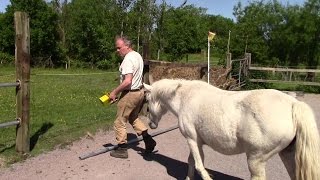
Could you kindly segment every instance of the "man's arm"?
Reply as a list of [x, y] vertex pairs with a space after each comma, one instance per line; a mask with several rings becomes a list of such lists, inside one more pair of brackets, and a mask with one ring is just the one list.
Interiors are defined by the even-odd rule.
[[134, 74], [130, 73], [125, 75], [125, 78], [120, 85], [115, 88], [110, 94], [111, 95], [109, 95], [112, 102], [116, 101], [117, 95], [121, 92], [126, 89], [130, 89], [132, 83], [133, 75]]

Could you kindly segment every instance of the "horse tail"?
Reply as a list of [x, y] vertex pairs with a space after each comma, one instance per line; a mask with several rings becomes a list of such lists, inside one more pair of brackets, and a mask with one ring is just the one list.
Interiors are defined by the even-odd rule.
[[293, 119], [297, 127], [296, 131], [295, 154], [295, 172], [296, 180], [319, 180], [320, 178], [320, 145], [319, 134], [316, 123], [314, 115], [312, 110], [306, 103], [302, 102], [295, 102], [293, 105]]

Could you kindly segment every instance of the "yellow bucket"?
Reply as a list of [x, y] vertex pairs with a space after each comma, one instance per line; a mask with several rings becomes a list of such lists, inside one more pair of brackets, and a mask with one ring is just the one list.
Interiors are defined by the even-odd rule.
[[99, 98], [100, 102], [104, 105], [108, 105], [110, 103], [110, 99], [108, 95], [109, 94], [106, 94], [104, 95]]

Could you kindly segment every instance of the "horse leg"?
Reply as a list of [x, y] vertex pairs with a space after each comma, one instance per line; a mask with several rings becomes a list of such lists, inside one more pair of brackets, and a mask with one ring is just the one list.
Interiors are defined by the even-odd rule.
[[[199, 147], [196, 141], [190, 138], [188, 138], [187, 141], [190, 149], [190, 153], [192, 156], [194, 160], [194, 166], [198, 173], [199, 173], [203, 180], [211, 180], [211, 178], [208, 173], [205, 169], [203, 163], [203, 151], [201, 147]], [[192, 172], [189, 173], [188, 171], [188, 176], [187, 180], [189, 178], [194, 176], [194, 171], [193, 174], [193, 176], [191, 174]], [[189, 165], [189, 171], [191, 168], [191, 171], [192, 171], [192, 167], [190, 167], [190, 163]], [[190, 159], [190, 154], [189, 157]]]
[[251, 180], [266, 180], [266, 175], [265, 171], [266, 161], [261, 156], [257, 156], [251, 155], [251, 156], [247, 154], [248, 158], [248, 164], [249, 170], [251, 174]]
[[[194, 179], [195, 171], [195, 162], [191, 152], [190, 153], [188, 159], [188, 177], [187, 175], [186, 180], [192, 180]], [[204, 162], [204, 153], [202, 148], [202, 144], [201, 146], [199, 145], [198, 144], [199, 151], [201, 158], [203, 164]]]
[[283, 149], [279, 154], [280, 157], [291, 179], [294, 180], [295, 178], [295, 155], [294, 144], [290, 144], [287, 148]]
[[195, 167], [195, 162], [191, 152], [190, 153], [188, 159], [188, 174], [186, 178], [186, 180], [192, 180], [194, 179]]

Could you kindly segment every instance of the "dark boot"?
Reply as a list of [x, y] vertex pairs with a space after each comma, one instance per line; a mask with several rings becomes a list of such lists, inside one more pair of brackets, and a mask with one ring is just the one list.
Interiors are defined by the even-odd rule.
[[143, 135], [143, 139], [145, 143], [145, 153], [147, 153], [147, 154], [152, 152], [154, 149], [156, 145], [156, 141], [148, 134], [147, 133], [145, 130], [142, 135]]
[[115, 149], [110, 152], [110, 156], [117, 158], [127, 159], [128, 157], [127, 145], [119, 145], [119, 147]]

